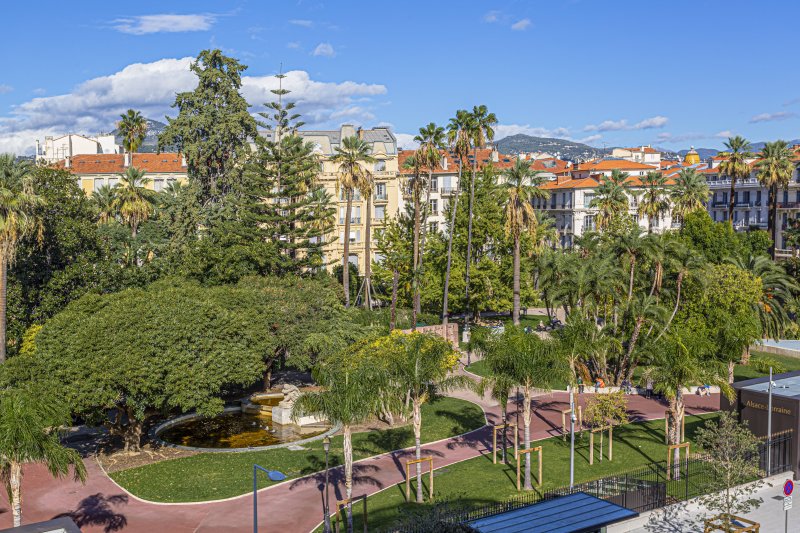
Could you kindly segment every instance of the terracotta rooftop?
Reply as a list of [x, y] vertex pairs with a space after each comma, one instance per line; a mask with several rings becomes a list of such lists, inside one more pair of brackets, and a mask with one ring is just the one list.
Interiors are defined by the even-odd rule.
[[603, 159], [583, 163], [577, 166], [574, 170], [604, 171], [617, 169], [620, 170], [657, 170], [657, 167], [651, 165], [619, 159]]
[[[124, 164], [124, 154], [91, 154], [72, 156], [69, 171], [74, 174], [123, 174], [126, 168]], [[133, 153], [132, 158], [132, 166], [150, 173], [187, 173], [187, 168], [182, 163], [182, 156], [178, 153]], [[54, 164], [59, 168], [65, 168], [64, 160]]]
[[[492, 149], [486, 149], [479, 149], [477, 152], [477, 165], [479, 170], [487, 166], [491, 161], [496, 169], [504, 169], [512, 167], [517, 157], [504, 154], [498, 152], [498, 161], [492, 162]], [[441, 152], [447, 161], [447, 169], [442, 168], [440, 163], [433, 171], [434, 174], [456, 174], [458, 171], [458, 159], [452, 151], [446, 150]], [[412, 170], [403, 168], [405, 161], [416, 152], [413, 150], [403, 150], [399, 151], [398, 164], [401, 174], [409, 175], [414, 173]], [[465, 163], [471, 168], [473, 163], [473, 154], [471, 151]], [[427, 172], [426, 167], [422, 171]]]

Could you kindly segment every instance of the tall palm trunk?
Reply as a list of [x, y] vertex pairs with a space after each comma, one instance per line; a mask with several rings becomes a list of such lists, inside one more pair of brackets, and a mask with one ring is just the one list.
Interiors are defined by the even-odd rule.
[[9, 488], [13, 517], [13, 527], [20, 527], [22, 522], [22, 515], [21, 511], [22, 499], [21, 487], [22, 477], [22, 468], [20, 463], [12, 461], [9, 466]]
[[[523, 389], [523, 397], [524, 401], [523, 410], [524, 437], [525, 449], [530, 449], [530, 433], [531, 411], [531, 392], [530, 387], [526, 386]], [[524, 485], [524, 490], [532, 490], [531, 475], [531, 454], [527, 453], [525, 460]]]
[[684, 271], [680, 271], [677, 276], [676, 293], [676, 302], [670, 317], [665, 326], [664, 329], [655, 340], [657, 341], [666, 332], [677, 313], [679, 307], [681, 295], [682, 282], [684, 278]]
[[513, 273], [513, 305], [512, 314], [513, 324], [517, 326], [520, 324], [520, 241], [520, 235], [515, 233], [514, 240]]
[[469, 330], [470, 314], [470, 269], [472, 249], [472, 232], [473, 220], [474, 198], [474, 192], [477, 169], [477, 147], [473, 151], [473, 166], [470, 184], [470, 188], [468, 212], [468, 230], [467, 249], [465, 271], [465, 315], [464, 324], [465, 330]]
[[[672, 421], [675, 422], [670, 426], [669, 433], [669, 440], [672, 445], [681, 444], [681, 430], [684, 413], [684, 404], [682, 386], [678, 386], [675, 397], [669, 401]], [[680, 479], [680, 450], [676, 448], [673, 452], [673, 461], [674, 465], [673, 475], [673, 479]]]
[[728, 214], [729, 223], [733, 226], [733, 217], [735, 208], [736, 198], [736, 177], [730, 176], [731, 181], [730, 190], [730, 194]]
[[350, 303], [349, 263], [350, 223], [352, 208], [353, 192], [349, 189], [345, 191], [346, 199], [345, 226], [344, 235], [343, 268], [342, 277], [345, 296], [345, 308], [349, 307]]
[[399, 272], [397, 268], [393, 269], [392, 288], [391, 304], [390, 315], [390, 331], [394, 330], [396, 326], [396, 314], [397, 298], [399, 278]]
[[452, 255], [452, 247], [454, 238], [456, 215], [458, 200], [460, 195], [458, 189], [461, 185], [462, 169], [462, 161], [459, 161], [458, 182], [458, 186], [454, 192], [454, 198], [451, 213], [448, 240], [447, 257], [443, 296], [442, 323], [447, 326], [448, 322], [449, 314], [448, 308], [449, 287], [451, 271]]
[[770, 204], [769, 208], [770, 212], [768, 216], [768, 225], [770, 228], [773, 242], [770, 248], [770, 254], [773, 260], [775, 259], [775, 250], [778, 246], [778, 234], [777, 203], [778, 189], [777, 182], [770, 187]]
[[414, 197], [414, 225], [413, 248], [413, 255], [412, 264], [413, 268], [412, 275], [412, 289], [413, 293], [412, 302], [412, 331], [416, 331], [417, 313], [417, 304], [419, 297], [418, 287], [419, 283], [418, 276], [419, 261], [420, 235], [421, 203], [419, 196], [419, 189], [418, 185], [419, 175], [415, 175], [415, 182], [413, 195]]
[[[415, 444], [415, 453], [416, 459], [421, 459], [421, 407], [419, 399], [415, 398], [413, 401], [413, 425]], [[417, 483], [416, 488], [416, 499], [417, 503], [423, 503], [422, 488], [422, 478], [421, 463], [416, 463], [416, 470]]]
[[[427, 218], [426, 214], [425, 220], [421, 220], [419, 255], [418, 265], [419, 273], [418, 279], [419, 277], [418, 287], [415, 300], [416, 312], [421, 314], [421, 283], [424, 270], [423, 261], [424, 263], [424, 257], [425, 245], [428, 227]], [[429, 177], [428, 185], [426, 188], [426, 198], [424, 206], [424, 210], [427, 214], [427, 210], [430, 208], [430, 185], [432, 177], [432, 172], [429, 171], [428, 175]]]
[[632, 299], [634, 280], [634, 276], [636, 263], [636, 256], [632, 254], [631, 259], [630, 276], [629, 281], [628, 302]]
[[[342, 429], [343, 433], [343, 448], [345, 467], [345, 490], [346, 498], [349, 499], [352, 497], [353, 482], [353, 453], [351, 429], [350, 425], [343, 425]], [[353, 531], [353, 526], [352, 505], [348, 503], [346, 512], [348, 524], [348, 531]]]
[[365, 309], [372, 310], [371, 289], [371, 213], [372, 203], [371, 199], [372, 195], [370, 191], [367, 198], [365, 230], [365, 277], [364, 281]]
[[0, 253], [0, 364], [4, 363], [6, 358], [7, 340], [7, 270], [8, 262], [5, 253]]

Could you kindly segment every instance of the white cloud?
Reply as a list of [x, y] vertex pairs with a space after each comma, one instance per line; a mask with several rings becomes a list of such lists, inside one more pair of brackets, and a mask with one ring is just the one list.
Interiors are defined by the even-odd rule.
[[632, 125], [630, 125], [626, 119], [616, 120], [607, 120], [597, 124], [591, 124], [584, 127], [584, 131], [600, 131], [641, 130], [659, 128], [664, 126], [668, 123], [668, 118], [660, 115], [645, 119]]
[[122, 18], [114, 20], [114, 29], [126, 34], [140, 35], [164, 32], [174, 33], [179, 32], [206, 31], [210, 29], [216, 20], [216, 16], [212, 14], [187, 14], [183, 15], [169, 14], [156, 14]]
[[518, 21], [511, 25], [511, 29], [515, 31], [523, 31], [527, 29], [531, 24], [531, 23], [530, 19], [526, 18], [525, 18]]
[[311, 55], [315, 56], [334, 57], [335, 55], [335, 51], [331, 44], [327, 43], [320, 43], [314, 50]]
[[309, 28], [313, 26], [313, 21], [309, 20], [301, 19], [291, 19], [293, 20], [289, 20], [289, 23], [293, 25]]
[[784, 120], [798, 116], [796, 113], [785, 111], [779, 111], [781, 112], [767, 113], [763, 113], [753, 116], [749, 121], [750, 123], [754, 123], [776, 121]]
[[12, 92], [15, 89], [11, 86], [6, 84], [0, 84], [0, 94], [4, 94]]
[[551, 129], [540, 127], [533, 127], [529, 125], [509, 124], [500, 124], [495, 127], [495, 138], [498, 140], [512, 135], [521, 134], [542, 137], [551, 137], [566, 138], [571, 134], [567, 128], [562, 127]]
[[420, 145], [414, 140], [415, 134], [399, 133], [395, 132], [394, 134], [397, 140], [398, 149], [402, 149], [406, 150], [415, 149]]
[[[144, 116], [163, 121], [166, 114], [174, 116], [176, 111], [171, 108], [176, 92], [192, 90], [198, 81], [188, 68], [194, 58], [187, 57], [179, 59], [164, 59], [149, 63], [132, 64], [113, 74], [92, 79], [80, 84], [67, 94], [35, 98], [14, 107], [9, 115], [0, 117], [0, 152], [31, 153], [37, 138], [69, 132], [93, 134], [113, 129], [115, 121], [129, 108], [140, 110]], [[282, 87], [291, 91], [288, 99], [296, 102], [298, 111], [310, 127], [335, 127], [340, 123], [334, 115], [346, 116], [349, 122], [374, 120], [369, 101], [388, 92], [384, 85], [359, 83], [353, 81], [327, 82], [312, 80], [306, 71], [287, 71]], [[269, 90], [277, 88], [278, 80], [271, 75], [242, 77], [242, 94], [253, 105], [252, 112], [262, 110], [264, 103], [272, 101], [275, 96]]]
[[599, 134], [594, 134], [583, 138], [573, 139], [577, 142], [583, 143], [586, 144], [590, 144], [599, 140], [603, 138], [603, 136]]
[[800, 98], [793, 98], [783, 103], [783, 106], [790, 106], [795, 104], [800, 103]]
[[45, 94], [46, 94], [46, 89], [39, 87], [40, 88], [36, 88], [32, 91], [34, 95], [41, 96]]
[[299, 49], [300, 47], [300, 43], [296, 41], [292, 41], [292, 42], [287, 43], [287, 48], [292, 49]]
[[498, 22], [501, 12], [496, 10], [494, 10], [487, 12], [483, 17], [483, 21], [489, 23], [493, 23]]
[[724, 130], [715, 134], [714, 137], [721, 138], [727, 138], [735, 136], [735, 133], [730, 130]]
[[707, 134], [699, 133], [687, 133], [674, 135], [673, 133], [663, 132], [656, 135], [656, 141], [664, 143], [676, 143], [694, 140], [707, 139], [711, 137]]

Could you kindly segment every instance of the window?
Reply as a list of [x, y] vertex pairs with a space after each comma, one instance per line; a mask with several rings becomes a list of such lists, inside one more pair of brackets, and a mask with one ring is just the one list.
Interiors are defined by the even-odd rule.
[[95, 178], [94, 180], [93, 187], [93, 191], [98, 191], [101, 187], [105, 185], [105, 178]]
[[376, 183], [375, 188], [375, 200], [387, 200], [387, 188], [386, 183]]
[[381, 205], [376, 205], [374, 209], [374, 219], [379, 220], [383, 220], [385, 217], [385, 207], [387, 206]]
[[595, 196], [595, 194], [593, 193], [584, 193], [584, 208], [588, 208], [591, 207], [591, 203]]
[[359, 266], [358, 257], [359, 256], [355, 254], [351, 254], [349, 257], [349, 263], [357, 267]]
[[[351, 223], [360, 224], [361, 222], [361, 206], [353, 206], [351, 213]], [[344, 224], [345, 222], [346, 207], [340, 205], [339, 214], [339, 224]]]
[[[355, 201], [361, 201], [361, 195], [359, 190], [355, 189], [353, 192], [352, 199]], [[340, 201], [346, 201], [346, 198], [344, 189], [340, 189], [339, 198]]]
[[114, 187], [118, 185], [119, 185], [120, 178], [109, 178], [109, 187], [113, 188]]
[[586, 231], [593, 231], [595, 228], [595, 216], [593, 215], [588, 215], [584, 217], [583, 226], [583, 230]]
[[437, 177], [433, 177], [431, 180], [430, 187], [431, 191], [435, 191], [438, 190], [438, 179]]
[[[761, 196], [762, 194], [760, 190], [756, 191], [756, 205], [760, 206], [761, 204]], [[800, 191], [799, 194], [799, 199], [800, 197]], [[715, 195], [716, 197], [716, 192]]]
[[430, 201], [430, 210], [431, 214], [438, 214], [438, 200], [434, 199]]
[[[350, 233], [350, 241], [351, 245], [353, 243], [360, 242], [360, 230], [351, 230]], [[344, 231], [340, 231], [339, 234], [340, 241], [342, 241], [343, 243], [344, 237]]]
[[157, 178], [153, 180], [154, 188], [155, 192], [161, 192], [164, 188], [165, 180], [162, 178]]
[[429, 232], [432, 233], [438, 233], [438, 226], [439, 226], [438, 222], [431, 222], [429, 225]]
[[374, 163], [374, 171], [378, 172], [382, 172], [386, 170], [386, 161], [384, 160], [379, 160]]

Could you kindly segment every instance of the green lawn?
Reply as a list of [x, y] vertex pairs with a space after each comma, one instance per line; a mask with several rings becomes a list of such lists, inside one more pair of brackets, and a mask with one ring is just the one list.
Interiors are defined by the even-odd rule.
[[[751, 359], [764, 358], [768, 358], [784, 365], [787, 371], [791, 371], [800, 370], [800, 358], [766, 353], [765, 352], [751, 351]], [[734, 371], [734, 377], [735, 381], [739, 381], [768, 375], [768, 373], [759, 372], [751, 366], [745, 365], [736, 365]]]
[[[305, 445], [305, 450], [291, 451], [285, 448], [263, 451], [232, 453], [207, 453], [155, 463], [109, 474], [115, 481], [137, 496], [149, 500], [161, 502], [187, 502], [226, 498], [243, 494], [252, 490], [252, 464], [258, 464], [268, 469], [281, 471], [291, 479], [323, 470], [325, 466], [321, 440]], [[467, 432], [485, 425], [484, 413], [476, 404], [453, 398], [443, 398], [423, 406], [422, 442], [431, 442]], [[353, 436], [354, 460], [360, 459], [413, 445], [413, 432], [410, 426], [386, 430], [358, 433]], [[332, 466], [342, 464], [342, 436], [332, 438], [330, 456]], [[274, 484], [263, 476], [259, 486]]]
[[[664, 424], [662, 419], [641, 423], [629, 424], [614, 429], [613, 461], [598, 461], [599, 444], [596, 437], [594, 466], [588, 465], [589, 441], [588, 432], [576, 437], [575, 482], [579, 483], [631, 470], [649, 463], [666, 460], [666, 447], [664, 443]], [[477, 507], [493, 502], [504, 501], [516, 494], [516, 464], [513, 460], [513, 447], [508, 465], [492, 464], [491, 455], [485, 455], [436, 470], [434, 476], [436, 501], [457, 501], [458, 505]], [[399, 517], [411, 510], [419, 510], [419, 505], [405, 503], [405, 484], [401, 483], [368, 498], [369, 530], [376, 531], [391, 527]], [[569, 442], [556, 437], [535, 443], [543, 445], [543, 485], [540, 490], [548, 490], [569, 485]], [[716, 414], [686, 417], [686, 437], [691, 441], [697, 429]], [[353, 508], [357, 525], [355, 531], [361, 531], [361, 504]], [[531, 467], [535, 483], [537, 472], [536, 460], [535, 456]], [[427, 496], [427, 475], [423, 482]], [[415, 486], [412, 482], [412, 499]]]

